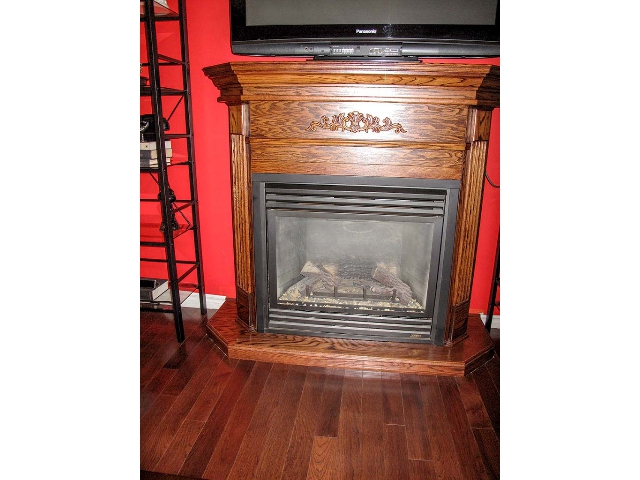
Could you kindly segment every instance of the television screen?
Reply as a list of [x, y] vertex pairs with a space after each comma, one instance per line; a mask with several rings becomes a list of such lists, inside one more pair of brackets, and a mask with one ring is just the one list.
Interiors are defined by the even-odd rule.
[[254, 55], [300, 55], [322, 57], [422, 57], [426, 56], [447, 57], [499, 56], [499, 0], [231, 0], [232, 51], [237, 54]]

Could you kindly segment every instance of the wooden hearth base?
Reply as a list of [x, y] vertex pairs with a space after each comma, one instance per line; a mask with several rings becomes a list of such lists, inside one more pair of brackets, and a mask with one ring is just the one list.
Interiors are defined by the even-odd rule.
[[235, 299], [227, 299], [205, 326], [209, 335], [229, 358], [299, 365], [368, 370], [429, 375], [464, 376], [493, 357], [494, 346], [478, 315], [471, 315], [468, 321], [467, 338], [452, 347], [439, 347], [429, 344], [405, 343], [353, 340], [264, 333], [251, 333], [236, 322], [237, 313]]

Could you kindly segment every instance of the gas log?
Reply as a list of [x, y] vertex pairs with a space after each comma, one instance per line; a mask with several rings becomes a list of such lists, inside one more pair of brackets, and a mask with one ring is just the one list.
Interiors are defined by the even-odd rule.
[[413, 295], [409, 286], [388, 270], [380, 266], [377, 266], [374, 271], [372, 277], [376, 280], [389, 287], [396, 290], [396, 295], [401, 304], [408, 305], [413, 297]]
[[318, 286], [319, 282], [326, 288], [331, 288], [340, 285], [341, 278], [333, 274], [323, 267], [319, 267], [309, 261], [307, 261], [302, 268], [301, 273], [305, 277], [305, 283], [311, 286]]

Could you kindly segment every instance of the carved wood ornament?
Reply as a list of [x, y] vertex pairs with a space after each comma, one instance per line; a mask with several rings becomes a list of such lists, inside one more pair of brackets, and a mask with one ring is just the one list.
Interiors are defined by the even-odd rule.
[[400, 123], [393, 123], [388, 117], [384, 118], [381, 125], [379, 118], [369, 114], [363, 114], [357, 111], [354, 111], [347, 114], [341, 113], [337, 115], [333, 115], [330, 121], [329, 117], [323, 115], [319, 122], [313, 121], [305, 131], [316, 131], [317, 127], [334, 131], [338, 130], [356, 133], [363, 131], [368, 133], [371, 130], [376, 133], [383, 131], [394, 130], [396, 134], [403, 133], [407, 133]]

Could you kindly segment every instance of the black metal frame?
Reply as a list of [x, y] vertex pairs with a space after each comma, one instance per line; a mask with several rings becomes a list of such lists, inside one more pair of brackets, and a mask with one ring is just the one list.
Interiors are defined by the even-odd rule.
[[[308, 175], [256, 174], [252, 176], [253, 189], [254, 252], [256, 283], [256, 307], [258, 332], [298, 333], [307, 335], [380, 340], [443, 344], [453, 252], [453, 245], [459, 193], [459, 181], [371, 177]], [[441, 227], [436, 227], [438, 238], [434, 245], [427, 303], [429, 307], [419, 314], [405, 310], [383, 312], [379, 309], [368, 315], [357, 309], [303, 306], [287, 306], [281, 302], [273, 303], [273, 280], [268, 273], [273, 269], [274, 245], [267, 240], [273, 237], [273, 212], [267, 208], [267, 184], [281, 184], [323, 186], [330, 186], [369, 187], [382, 187], [397, 188], [399, 192], [413, 188], [437, 190], [445, 199], [443, 209], [437, 220], [428, 218], [428, 213], [421, 219], [431, 222], [441, 223]], [[409, 217], [402, 218], [402, 214], [385, 215], [380, 212], [367, 213], [357, 218], [411, 221]], [[351, 213], [346, 209], [339, 213], [294, 212], [297, 215], [326, 217]], [[272, 317], [287, 322], [300, 322], [299, 331], [288, 331], [280, 320], [272, 321]], [[310, 319], [326, 326], [318, 329], [308, 328], [304, 320]], [[360, 327], [378, 329], [370, 334], [361, 333]], [[389, 326], [391, 321], [394, 330], [407, 330], [404, 332], [390, 331]], [[285, 207], [279, 214], [289, 215]]]
[[[171, 294], [171, 304], [168, 312], [173, 313], [177, 339], [180, 343], [184, 341], [185, 337], [179, 288], [181, 282], [196, 269], [198, 284], [191, 287], [198, 290], [201, 315], [207, 315], [199, 229], [199, 217], [197, 205], [197, 189], [195, 173], [195, 156], [191, 110], [191, 96], [185, 0], [178, 0], [178, 12], [168, 12], [161, 16], [155, 15], [154, 0], [144, 0], [145, 11], [141, 16], [141, 23], [145, 25], [148, 61], [150, 87], [141, 87], [141, 95], [150, 95], [155, 122], [154, 126], [157, 148], [158, 168], [141, 168], [141, 171], [151, 174], [156, 174], [159, 191], [158, 201], [161, 203], [164, 241], [160, 242], [141, 242], [141, 246], [163, 247], [165, 251]], [[176, 200], [169, 185], [166, 160], [165, 141], [174, 138], [186, 139], [188, 160], [182, 163], [188, 169], [190, 188], [190, 200]], [[177, 235], [171, 227], [175, 214], [191, 206], [192, 223], [189, 228], [193, 233], [195, 256], [195, 262], [177, 259], [174, 241]], [[158, 53], [156, 21], [173, 21], [179, 23], [181, 54], [181, 59], [175, 59]], [[162, 123], [163, 116], [162, 99], [166, 95], [179, 97], [178, 103], [184, 102], [186, 129], [185, 133], [173, 134], [165, 133]], [[161, 84], [160, 66], [181, 66], [182, 78], [182, 90], [163, 88]], [[165, 310], [162, 304], [141, 303], [141, 310]], [[178, 275], [177, 264], [191, 264], [185, 273]], [[141, 257], [141, 261], [158, 262], [164, 260]], [[175, 206], [176, 202], [183, 205]]]
[[497, 244], [491, 290], [489, 298], [485, 327], [487, 331], [490, 331], [495, 308], [499, 308], [499, 301], [496, 300], [498, 288], [500, 283], [500, 237], [498, 233], [498, 239]]

